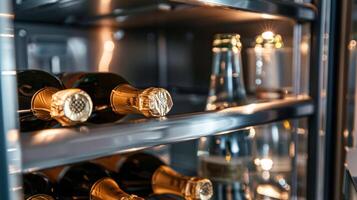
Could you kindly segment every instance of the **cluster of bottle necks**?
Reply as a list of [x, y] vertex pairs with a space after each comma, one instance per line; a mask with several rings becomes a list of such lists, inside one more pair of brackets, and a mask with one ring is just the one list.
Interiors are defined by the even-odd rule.
[[[154, 200], [182, 199], [191, 200], [207, 200], [211, 198], [213, 189], [211, 182], [207, 179], [202, 178], [185, 176], [178, 173], [166, 165], [159, 159], [152, 155], [143, 153], [136, 153], [117, 160], [113, 163], [107, 162], [102, 163], [88, 162], [73, 165], [57, 171], [55, 176], [57, 180], [54, 181], [49, 178], [54, 176], [51, 170], [47, 171], [26, 174], [23, 176], [25, 200], [81, 199], [96, 200], [145, 200], [143, 199]], [[111, 166], [107, 167], [108, 163]]]
[[169, 112], [173, 104], [170, 94], [165, 89], [152, 87], [142, 90], [132, 87], [126, 80], [120, 76], [112, 73], [66, 73], [58, 74], [56, 77], [46, 72], [37, 70], [17, 71], [20, 124], [22, 131], [29, 131], [36, 130], [58, 126], [70, 126], [85, 122], [94, 123], [105, 123], [114, 122], [120, 119], [127, 114], [141, 114], [147, 117], [163, 117]]

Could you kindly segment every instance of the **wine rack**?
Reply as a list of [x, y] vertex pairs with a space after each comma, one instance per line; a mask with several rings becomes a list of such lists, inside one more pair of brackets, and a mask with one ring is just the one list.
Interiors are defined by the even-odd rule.
[[[21, 184], [18, 179], [20, 173], [27, 172], [92, 159], [124, 152], [129, 152], [159, 145], [191, 140], [210, 135], [228, 133], [235, 130], [281, 120], [308, 117], [309, 121], [309, 147], [316, 145], [321, 141], [318, 137], [320, 114], [320, 90], [319, 85], [323, 77], [317, 76], [320, 71], [319, 64], [323, 61], [319, 60], [323, 46], [317, 38], [322, 38], [322, 29], [318, 23], [321, 19], [320, 4], [296, 3], [292, 1], [276, 0], [165, 0], [115, 1], [119, 4], [107, 12], [98, 12], [95, 8], [97, 0], [73, 0], [69, 1], [53, 0], [26, 0], [14, 1], [14, 9], [11, 0], [1, 0], [0, 5], [0, 10], [6, 17], [0, 16], [0, 55], [4, 55], [5, 59], [0, 56], [1, 84], [1, 98], [5, 99], [0, 102], [1, 123], [0, 156], [4, 161], [1, 165], [1, 177], [7, 177], [0, 180], [0, 199], [9, 199], [14, 200], [21, 196]], [[32, 132], [22, 133], [16, 132], [16, 107], [13, 100], [15, 89], [13, 80], [16, 68], [14, 63], [15, 53], [3, 53], [13, 48], [14, 32], [6, 33], [2, 32], [14, 29], [13, 22], [17, 20], [31, 23], [35, 22], [84, 26], [103, 25], [126, 27], [144, 27], [151, 26], [155, 21], [155, 26], [170, 25], [176, 26], [183, 23], [194, 25], [203, 23], [208, 15], [214, 22], [219, 23], [222, 17], [232, 14], [242, 15], [242, 19], [262, 19], [268, 14], [270, 19], [281, 18], [295, 22], [297, 27], [294, 34], [301, 35], [301, 24], [313, 24], [312, 56], [311, 60], [310, 73], [316, 75], [310, 78], [311, 86], [309, 96], [299, 95], [275, 101], [254, 103], [243, 106], [229, 108], [219, 111], [180, 114], [157, 119], [150, 119], [130, 120], [118, 123], [96, 126], [82, 126], [71, 128], [50, 129]], [[313, 174], [318, 165], [317, 157], [318, 153], [310, 149], [309, 156], [309, 162], [308, 199], [315, 199], [319, 182], [315, 182], [317, 174]], [[123, 15], [129, 19], [123, 22], [119, 19]], [[302, 42], [298, 36], [296, 43]], [[20, 30], [19, 35], [23, 34]]]

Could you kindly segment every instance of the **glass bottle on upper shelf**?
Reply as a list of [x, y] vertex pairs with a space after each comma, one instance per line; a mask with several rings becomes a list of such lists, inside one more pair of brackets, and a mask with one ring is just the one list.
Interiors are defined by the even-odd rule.
[[133, 113], [141, 114], [147, 117], [161, 117], [166, 115], [171, 110], [173, 103], [170, 95], [168, 91], [162, 88], [158, 88], [152, 87], [142, 90], [135, 88], [131, 85], [122, 77], [116, 74], [110, 73], [91, 73], [80, 72], [76, 73], [65, 73], [58, 75], [67, 88], [78, 88], [87, 92], [92, 98], [94, 106], [93, 114], [88, 121], [94, 123], [103, 123], [114, 122], [122, 118], [127, 114], [135, 114]]
[[[223, 135], [204, 137], [199, 140], [198, 152], [199, 162], [199, 175], [211, 179], [214, 187], [214, 199], [220, 200], [227, 199], [251, 199], [249, 184], [249, 169], [252, 164], [252, 133], [247, 129]], [[214, 37], [212, 52], [213, 52], [213, 64], [210, 87], [206, 110], [217, 110], [229, 107], [243, 105], [247, 102], [246, 92], [244, 87], [242, 63], [241, 58], [241, 51], [242, 45], [240, 39], [240, 35], [236, 34], [219, 34]]]
[[78, 89], [65, 89], [59, 79], [46, 72], [38, 70], [17, 71], [18, 100], [19, 106], [18, 114], [19, 113], [21, 131], [30, 131], [53, 127], [59, 124], [63, 126], [69, 126], [84, 122], [88, 119], [91, 114], [93, 105], [90, 96], [82, 90]]
[[292, 92], [292, 49], [284, 46], [283, 38], [280, 34], [276, 34], [271, 31], [266, 31], [256, 37], [255, 40], [254, 48], [247, 48], [248, 80], [248, 91], [255, 94], [258, 99], [265, 100], [283, 98]]
[[[254, 164], [256, 169], [253, 182], [255, 199], [289, 199], [291, 190], [291, 182], [294, 146], [292, 138], [293, 132], [292, 123], [288, 120], [253, 127], [255, 133], [254, 146]], [[290, 48], [284, 46], [283, 38], [280, 34], [276, 34], [270, 31], [266, 31], [256, 37], [254, 48], [247, 49], [250, 62], [249, 66], [251, 89], [255, 94], [257, 99], [265, 101], [284, 98], [292, 92], [292, 52]]]

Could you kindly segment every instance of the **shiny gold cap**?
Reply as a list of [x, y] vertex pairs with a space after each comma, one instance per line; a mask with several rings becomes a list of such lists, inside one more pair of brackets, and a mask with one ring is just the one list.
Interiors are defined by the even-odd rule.
[[141, 100], [140, 105], [142, 111], [145, 116], [149, 116], [160, 117], [165, 116], [171, 109], [173, 105], [172, 99], [171, 96], [168, 91], [162, 88], [158, 88], [150, 87], [152, 88], [145, 89], [140, 95], [139, 99]]
[[72, 125], [77, 123], [86, 121], [89, 117], [91, 115], [93, 104], [89, 95], [83, 91], [79, 89], [73, 89], [59, 90], [55, 88], [47, 87], [36, 92], [32, 99], [31, 106], [32, 111], [36, 117], [42, 120], [49, 120], [54, 119], [60, 122], [64, 126]]
[[147, 117], [160, 117], [164, 116], [172, 109], [173, 103], [170, 95], [168, 91], [162, 88], [157, 88], [151, 87], [144, 90], [139, 90], [135, 88], [128, 84], [123, 84], [118, 86], [112, 91], [111, 96], [111, 104], [113, 111], [119, 114], [124, 114], [137, 113], [142, 114]]
[[[212, 197], [213, 193], [213, 187], [211, 181], [207, 179], [194, 177], [194, 178], [191, 179], [186, 186], [186, 197], [188, 197], [191, 199], [209, 200]], [[189, 190], [192, 188], [192, 191]]]
[[38, 194], [31, 196], [25, 200], [54, 200], [54, 198], [48, 195], [44, 194]]
[[103, 178], [94, 183], [93, 185], [90, 192], [90, 200], [144, 200], [144, 199], [135, 195], [130, 195], [121, 190], [117, 183], [112, 179], [110, 178]]
[[90, 116], [92, 111], [93, 105], [92, 101], [90, 97], [87, 93], [82, 90], [78, 89], [68, 89], [59, 91], [52, 95], [51, 114], [52, 118], [53, 118], [60, 122], [64, 125], [71, 125], [80, 122], [85, 122]]

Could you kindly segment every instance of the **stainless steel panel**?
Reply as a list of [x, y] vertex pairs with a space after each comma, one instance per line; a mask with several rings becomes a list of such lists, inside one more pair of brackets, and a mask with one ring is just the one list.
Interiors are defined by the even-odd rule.
[[0, 3], [0, 161], [0, 199], [5, 200], [14, 200], [23, 199], [22, 195], [21, 178], [21, 153], [19, 143], [19, 136], [17, 116], [16, 112], [17, 108], [16, 83], [15, 65], [13, 20], [14, 16], [11, 7], [11, 1], [3, 0]]

